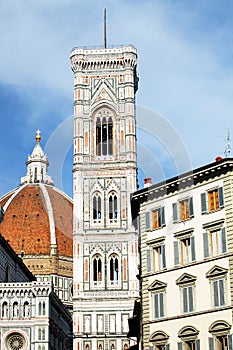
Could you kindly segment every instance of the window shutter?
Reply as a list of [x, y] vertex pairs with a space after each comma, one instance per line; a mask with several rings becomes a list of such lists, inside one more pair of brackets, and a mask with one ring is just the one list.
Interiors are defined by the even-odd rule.
[[164, 293], [162, 292], [163, 293], [159, 293], [159, 302], [160, 310], [159, 315], [160, 317], [164, 317]]
[[214, 306], [217, 307], [219, 306], [219, 297], [218, 293], [219, 295], [218, 286], [218, 282], [220, 281], [213, 281], [213, 285], [214, 297]]
[[157, 292], [154, 296], [154, 316], [155, 318], [159, 318], [159, 296]]
[[190, 239], [191, 249], [191, 257], [192, 261], [195, 261], [196, 260], [195, 247], [195, 239], [193, 235]]
[[147, 272], [151, 272], [151, 249], [147, 249], [146, 253], [147, 255], [146, 259], [147, 257]]
[[220, 307], [221, 306], [225, 305], [225, 298], [224, 285], [224, 281], [225, 280], [221, 279], [219, 281], [219, 287], [220, 299], [219, 297], [220, 301], [219, 299], [220, 303]]
[[165, 269], [166, 267], [166, 259], [165, 248], [165, 244], [161, 246], [162, 261], [162, 268]]
[[174, 243], [174, 263], [175, 267], [177, 265], [179, 265], [179, 243], [180, 242], [176, 241]]
[[209, 340], [209, 350], [214, 350], [215, 346], [214, 348], [214, 338], [210, 337], [208, 338]]
[[227, 350], [233, 350], [233, 343], [232, 334], [231, 334], [227, 336], [227, 341], [228, 339], [227, 344], [228, 342]]
[[207, 211], [206, 195], [206, 194], [205, 192], [201, 194], [201, 210], [202, 214], [206, 213]]
[[195, 342], [195, 350], [200, 350], [200, 339], [196, 339]]
[[218, 188], [218, 192], [219, 202], [219, 206], [220, 208], [224, 207], [224, 203], [223, 192], [223, 187], [219, 187], [221, 188]]
[[165, 350], [170, 350], [170, 344], [166, 344], [168, 345], [165, 345]]
[[151, 223], [150, 220], [151, 222], [150, 217], [151, 213], [150, 212], [146, 212], [145, 215], [145, 222], [146, 230], [150, 230], [151, 228]]
[[173, 223], [176, 223], [178, 220], [178, 207], [177, 203], [174, 203], [172, 204], [173, 208]]
[[190, 218], [194, 217], [193, 202], [193, 197], [190, 197], [189, 200], [189, 212]]
[[183, 348], [183, 343], [181, 342], [176, 343], [178, 344], [178, 350], [182, 350]]
[[226, 253], [227, 252], [226, 239], [226, 229], [224, 228], [223, 227], [221, 231], [222, 247], [222, 253]]
[[183, 287], [183, 312], [186, 313], [188, 312], [188, 287]]
[[189, 310], [187, 310], [191, 312], [194, 311], [194, 307], [193, 292], [193, 286], [189, 286], [188, 289], [188, 293], [189, 299], [188, 297], [189, 301]]
[[203, 234], [203, 238], [204, 254], [204, 258], [210, 257], [209, 256], [209, 234], [208, 232], [204, 232]]
[[165, 212], [164, 207], [161, 207], [160, 212], [160, 214], [161, 226], [165, 226]]

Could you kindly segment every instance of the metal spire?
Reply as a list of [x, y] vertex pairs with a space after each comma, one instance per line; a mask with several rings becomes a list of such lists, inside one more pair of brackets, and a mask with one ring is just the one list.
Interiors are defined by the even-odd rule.
[[106, 7], [104, 10], [104, 48], [107, 48], [107, 41], [106, 26]]

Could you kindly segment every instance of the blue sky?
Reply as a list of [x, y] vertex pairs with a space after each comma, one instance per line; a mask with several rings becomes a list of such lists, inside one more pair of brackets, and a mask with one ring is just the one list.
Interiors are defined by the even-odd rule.
[[[76, 46], [84, 46], [103, 45], [103, 8], [107, 8], [108, 45], [132, 43], [138, 50], [139, 89], [137, 95], [137, 105], [145, 107], [139, 111], [139, 122], [138, 141], [140, 177], [151, 176], [154, 183], [191, 167], [196, 167], [212, 162], [217, 155], [224, 156], [228, 128], [233, 135], [233, 2], [225, 0], [220, 1], [204, 0], [189, 1], [185, 0], [115, 0], [109, 1], [49, 0], [2, 0], [0, 7], [0, 38], [1, 44], [0, 67], [0, 93], [1, 137], [0, 196], [18, 186], [20, 179], [26, 172], [25, 163], [27, 156], [33, 149], [35, 131], [39, 128], [42, 132], [42, 146], [47, 147], [50, 164], [50, 172], [57, 181], [56, 185], [72, 196], [72, 129], [66, 122], [73, 112], [73, 74], [70, 68], [69, 57], [70, 50]], [[64, 144], [61, 161], [61, 179], [57, 173], [57, 155]], [[151, 114], [148, 122], [143, 124], [144, 114]], [[188, 160], [183, 168], [178, 164], [183, 164], [184, 154]]]

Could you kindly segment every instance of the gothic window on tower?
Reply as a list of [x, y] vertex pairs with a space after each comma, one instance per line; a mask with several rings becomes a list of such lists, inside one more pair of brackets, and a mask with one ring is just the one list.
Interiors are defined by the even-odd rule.
[[117, 286], [119, 283], [119, 259], [117, 255], [116, 254], [112, 254], [109, 259], [109, 263], [110, 281], [110, 285], [113, 286]]
[[93, 196], [93, 214], [92, 212], [93, 223], [101, 223], [102, 217], [102, 205], [101, 195], [99, 193], [95, 193]]
[[109, 208], [108, 215], [109, 223], [117, 223], [118, 221], [118, 209], [117, 196], [115, 192], [111, 192], [109, 195], [108, 200], [108, 210]]
[[107, 115], [104, 114], [99, 117], [97, 117], [96, 122], [96, 155], [99, 156], [112, 156], [113, 154], [113, 122], [112, 118]]
[[93, 281], [94, 285], [101, 285], [102, 283], [102, 259], [100, 255], [98, 254], [93, 257]]

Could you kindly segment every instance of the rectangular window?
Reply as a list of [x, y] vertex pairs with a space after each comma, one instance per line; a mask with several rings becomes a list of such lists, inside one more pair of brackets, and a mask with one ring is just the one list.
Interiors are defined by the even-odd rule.
[[164, 317], [164, 292], [154, 293], [154, 317], [155, 319]]
[[213, 211], [218, 210], [224, 207], [223, 188], [224, 187], [220, 187], [212, 190], [210, 190], [201, 194], [201, 204], [202, 214]]
[[166, 262], [165, 249], [165, 245], [160, 245], [162, 246], [154, 247], [153, 250], [153, 254], [154, 270], [157, 271], [158, 271], [162, 270], [166, 268]]
[[160, 207], [155, 209], [150, 212], [146, 212], [145, 215], [145, 222], [146, 230], [154, 230], [162, 227], [165, 226], [165, 216], [164, 207]]
[[213, 290], [214, 307], [218, 307], [223, 306], [226, 304], [225, 291], [225, 286], [224, 279], [218, 279], [220, 280], [215, 280], [212, 282]]
[[186, 286], [182, 288], [182, 292], [183, 306], [183, 312], [186, 313], [193, 312], [194, 310], [194, 286]]
[[97, 333], [100, 334], [104, 332], [104, 316], [102, 314], [98, 314], [97, 317]]
[[192, 237], [187, 237], [174, 242], [174, 264], [176, 265], [183, 264], [181, 265], [186, 264], [196, 260], [195, 247], [195, 243], [194, 236], [190, 236]]
[[227, 252], [226, 237], [226, 232], [225, 227], [221, 229], [215, 230], [203, 233], [204, 258], [205, 257], [206, 258], [211, 256], [212, 257], [217, 256], [223, 254]]
[[185, 199], [178, 201], [180, 202], [173, 203], [173, 222], [176, 223], [174, 222], [184, 221], [194, 217], [193, 203], [193, 199], [194, 198], [190, 197]]

